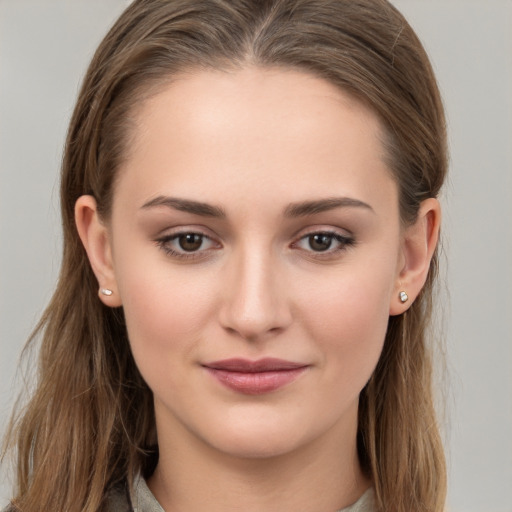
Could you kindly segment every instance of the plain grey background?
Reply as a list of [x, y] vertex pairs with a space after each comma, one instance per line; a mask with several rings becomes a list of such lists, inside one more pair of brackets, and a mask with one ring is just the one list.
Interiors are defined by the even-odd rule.
[[[450, 473], [449, 488], [449, 510], [457, 512], [512, 512], [512, 0], [393, 0], [420, 35], [433, 61], [447, 108], [452, 159], [450, 180], [444, 192], [444, 236], [448, 265], [445, 279], [450, 298], [443, 298], [450, 384], [447, 403], [447, 447]], [[94, 49], [111, 23], [129, 2], [125, 0], [0, 0], [0, 429], [5, 423], [15, 392], [13, 381], [20, 349], [50, 297], [58, 271], [60, 255], [60, 230], [58, 208], [58, 171], [65, 132], [79, 84]], [[7, 476], [0, 474], [0, 507], [8, 500]]]

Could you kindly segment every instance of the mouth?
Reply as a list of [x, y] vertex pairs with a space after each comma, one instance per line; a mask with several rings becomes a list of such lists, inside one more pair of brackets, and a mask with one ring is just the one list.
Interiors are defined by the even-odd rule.
[[203, 366], [219, 383], [236, 392], [251, 395], [258, 395], [275, 391], [289, 384], [294, 381], [304, 373], [309, 367], [309, 365], [273, 358], [266, 358], [254, 361], [237, 358], [206, 363]]

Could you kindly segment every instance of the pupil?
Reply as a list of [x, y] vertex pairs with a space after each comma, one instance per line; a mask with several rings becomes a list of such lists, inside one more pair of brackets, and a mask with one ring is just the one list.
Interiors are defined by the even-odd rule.
[[201, 247], [202, 243], [202, 235], [190, 233], [189, 234], [181, 235], [179, 237], [179, 244], [181, 249], [188, 252], [196, 251]]
[[328, 234], [317, 234], [309, 236], [309, 243], [311, 248], [315, 251], [319, 252], [328, 250], [330, 248], [332, 241], [332, 236]]

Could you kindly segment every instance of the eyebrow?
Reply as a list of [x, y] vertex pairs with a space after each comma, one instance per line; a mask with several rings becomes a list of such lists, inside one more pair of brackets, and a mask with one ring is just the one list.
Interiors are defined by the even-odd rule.
[[375, 213], [372, 207], [368, 204], [360, 200], [348, 197], [332, 197], [325, 199], [293, 203], [286, 208], [284, 214], [287, 217], [298, 217], [318, 214], [327, 211], [338, 208], [363, 208]]
[[[333, 197], [324, 199], [292, 203], [285, 208], [284, 213], [284, 217], [299, 217], [318, 214], [327, 211], [338, 208], [362, 208], [374, 212], [373, 208], [369, 204], [357, 199], [346, 197]], [[200, 216], [225, 219], [227, 217], [226, 212], [220, 207], [197, 201], [170, 197], [166, 196], [158, 196], [142, 205], [142, 209], [147, 209], [162, 206]]]
[[205, 203], [192, 200], [182, 199], [164, 196], [159, 196], [145, 203], [142, 207], [142, 209], [146, 209], [160, 206], [164, 206], [170, 208], [192, 214], [206, 217], [221, 218], [226, 218], [226, 213], [222, 208]]

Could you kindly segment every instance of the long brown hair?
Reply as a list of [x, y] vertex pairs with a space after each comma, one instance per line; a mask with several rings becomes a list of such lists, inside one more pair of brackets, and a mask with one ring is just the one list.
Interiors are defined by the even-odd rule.
[[[108, 220], [117, 170], [127, 154], [137, 108], [177, 73], [191, 68], [216, 69], [249, 65], [298, 69], [329, 81], [371, 107], [385, 126], [385, 145], [389, 166], [399, 187], [401, 216], [404, 224], [415, 221], [421, 200], [438, 196], [447, 168], [445, 119], [435, 77], [424, 49], [404, 17], [385, 0], [135, 0], [125, 11], [99, 46], [85, 77], [71, 121], [63, 157], [61, 191], [64, 250], [61, 272], [56, 291], [28, 345], [41, 340], [37, 385], [29, 402], [13, 419], [6, 439], [16, 450], [17, 485], [13, 504], [21, 511], [59, 510], [92, 512], [102, 509], [108, 489], [139, 472], [150, 474], [157, 454], [152, 394], [138, 372], [130, 351], [122, 310], [104, 307], [97, 297], [97, 284], [74, 225], [74, 205], [79, 196], [90, 193], [96, 198], [101, 215]], [[374, 374], [360, 396], [358, 443], [361, 463], [374, 482], [378, 512], [441, 512], [446, 494], [445, 461], [433, 404], [431, 352], [425, 333], [430, 321], [438, 255], [434, 255], [427, 282], [419, 297], [405, 314], [390, 318], [382, 355]]]

